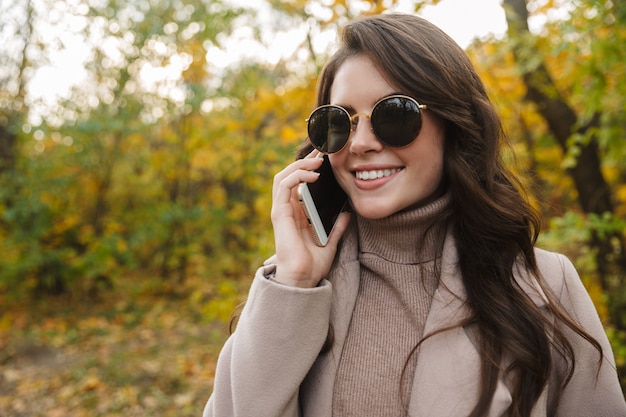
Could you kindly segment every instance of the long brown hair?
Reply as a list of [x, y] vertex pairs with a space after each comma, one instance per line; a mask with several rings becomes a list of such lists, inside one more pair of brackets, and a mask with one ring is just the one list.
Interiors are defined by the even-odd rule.
[[[451, 204], [444, 218], [454, 235], [459, 256], [459, 265], [467, 294], [467, 302], [474, 314], [466, 324], [474, 323], [477, 330], [477, 346], [481, 354], [481, 393], [470, 417], [487, 415], [500, 373], [505, 373], [513, 382], [512, 416], [529, 416], [547, 383], [557, 360], [567, 363], [566, 374], [550, 402], [553, 414], [559, 397], [574, 372], [575, 360], [572, 346], [561, 329], [563, 323], [593, 345], [599, 352], [599, 364], [602, 360], [601, 346], [566, 314], [550, 291], [539, 273], [533, 248], [540, 228], [540, 217], [523, 196], [521, 185], [502, 162], [501, 151], [505, 138], [500, 120], [474, 68], [464, 51], [445, 33], [427, 21], [415, 16], [399, 14], [384, 14], [355, 20], [343, 28], [339, 50], [328, 60], [318, 80], [317, 105], [329, 104], [331, 87], [337, 70], [347, 59], [356, 55], [367, 55], [395, 88], [424, 104], [445, 123], [444, 166], [444, 180], [451, 196]], [[545, 315], [519, 286], [513, 276], [513, 268], [517, 261], [536, 278], [546, 296], [549, 315]], [[300, 158], [312, 148], [306, 142], [299, 151]], [[512, 359], [507, 369], [500, 369], [505, 355]]]

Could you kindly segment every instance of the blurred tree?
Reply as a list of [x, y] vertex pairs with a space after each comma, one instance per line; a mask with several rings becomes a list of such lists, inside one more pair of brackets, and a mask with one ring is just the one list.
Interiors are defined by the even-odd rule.
[[[293, 148], [305, 135], [304, 119], [314, 104], [315, 78], [330, 48], [319, 39], [331, 39], [341, 23], [360, 14], [376, 13], [401, 2], [296, 0], [270, 3], [274, 7], [261, 23], [251, 10], [242, 11], [219, 1], [154, 0], [148, 4], [125, 0], [89, 1], [32, 0], [4, 8], [0, 20], [19, 19], [0, 30], [24, 41], [0, 56], [12, 69], [3, 71], [2, 121], [10, 120], [15, 137], [10, 175], [3, 175], [0, 244], [5, 256], [0, 261], [0, 286], [54, 292], [110, 285], [116, 276], [134, 268], [159, 277], [158, 288], [173, 288], [191, 277], [204, 277], [210, 284], [221, 279], [248, 276], [250, 269], [273, 250], [269, 220], [271, 176], [293, 158]], [[604, 259], [617, 258], [616, 232], [626, 211], [623, 133], [624, 79], [623, 18], [607, 9], [609, 2], [581, 1], [569, 8], [569, 18], [547, 22], [539, 35], [511, 33], [511, 43], [494, 39], [473, 48], [479, 65], [490, 66], [484, 72], [510, 128], [516, 128], [516, 150], [521, 151], [547, 199], [537, 201], [548, 218], [559, 217], [562, 226], [578, 224], [577, 212], [565, 209], [589, 188], [571, 192], [570, 176], [559, 175], [558, 163], [572, 171], [581, 165], [583, 149], [594, 147], [599, 164], [590, 171], [603, 180], [613, 198], [612, 212], [585, 209], [584, 229], [568, 228], [612, 244], [612, 253]], [[73, 89], [68, 99], [42, 111], [43, 104], [28, 100], [28, 81], [44, 57], [62, 48], [63, 40], [43, 37], [41, 29], [54, 23], [89, 48], [85, 61], [86, 80]], [[532, 112], [526, 84], [543, 71], [552, 77], [551, 90], [537, 88], [541, 94], [568, 107], [575, 114], [568, 136], [556, 136], [542, 111]], [[237, 48], [224, 43], [230, 34], [254, 39], [259, 50], [272, 47], [280, 33], [301, 39], [293, 52], [283, 51], [279, 58], [245, 55], [243, 60], [224, 69], [216, 59], [224, 48]], [[615, 293], [621, 281], [612, 272], [602, 282]], [[531, 2], [535, 14], [546, 13], [555, 2]], [[414, 10], [437, 0], [414, 1]], [[598, 203], [586, 193], [586, 204]], [[573, 240], [560, 235], [559, 243]], [[18, 110], [7, 110], [24, 103]]]
[[[523, 116], [518, 114], [518, 126], [527, 132], [519, 132], [531, 152], [532, 160], [538, 161], [550, 146], [549, 137], [555, 140], [563, 155], [560, 163], [572, 180], [579, 206], [588, 219], [585, 228], [589, 242], [595, 253], [595, 267], [599, 283], [607, 297], [612, 322], [620, 329], [626, 328], [626, 299], [623, 278], [626, 274], [626, 257], [623, 186], [626, 173], [622, 162], [626, 152], [623, 139], [624, 121], [619, 115], [624, 112], [626, 85], [624, 81], [626, 56], [626, 23], [623, 12], [616, 3], [607, 1], [579, 1], [572, 5], [556, 2], [527, 2], [523, 0], [503, 0], [509, 27], [509, 40], [504, 51], [511, 51], [515, 61], [515, 67], [523, 82], [524, 90], [518, 97], [534, 105], [537, 113], [546, 125], [548, 136], [541, 138], [538, 129], [531, 133]], [[540, 34], [531, 34], [528, 23], [530, 7], [536, 15], [558, 8], [570, 14], [567, 19], [547, 21]], [[559, 204], [567, 204], [567, 200], [561, 200]], [[538, 168], [535, 162], [534, 171]]]
[[[241, 11], [216, 1], [155, 1], [148, 4], [112, 0], [104, 2], [28, 2], [26, 8], [16, 5], [2, 16], [15, 31], [9, 37], [23, 38], [23, 52], [29, 49], [29, 35], [41, 44], [40, 53], [46, 55], [45, 47], [62, 41], [58, 39], [44, 39], [45, 26], [75, 20], [71, 34], [90, 47], [87, 85], [75, 86], [70, 99], [47, 111], [45, 122], [35, 129], [26, 120], [30, 116], [25, 106], [28, 76], [38, 69], [26, 58], [35, 54], [24, 52], [21, 56], [10, 50], [2, 54], [4, 61], [16, 61], [17, 69], [8, 69], [5, 84], [12, 88], [3, 89], [3, 122], [4, 132], [24, 132], [19, 154], [20, 164], [3, 178], [2, 193], [6, 201], [0, 209], [2, 222], [1, 245], [8, 255], [1, 260], [0, 285], [14, 288], [34, 288], [39, 292], [64, 292], [74, 281], [89, 289], [103, 282], [109, 286], [118, 265], [132, 265], [136, 260], [128, 245], [137, 241], [135, 224], [125, 221], [143, 219], [143, 215], [129, 216], [123, 209], [134, 205], [135, 212], [149, 212], [149, 204], [154, 204], [164, 183], [148, 186], [148, 201], [141, 201], [142, 193], [127, 188], [143, 181], [158, 180], [148, 165], [147, 149], [159, 148], [169, 138], [152, 137], [158, 126], [190, 112], [191, 91], [179, 76], [196, 58], [196, 68], [202, 68], [207, 46], [217, 41], [218, 36], [227, 34], [231, 24]], [[15, 16], [20, 17], [27, 12], [27, 27], [34, 28], [35, 32], [17, 29], [25, 25], [10, 24]], [[160, 228], [158, 222], [145, 227]], [[164, 75], [153, 82], [155, 73]], [[171, 153], [175, 158], [181, 159], [180, 153]], [[41, 12], [46, 6], [50, 15]]]
[[30, 65], [28, 49], [33, 47], [33, 25], [34, 13], [31, 2], [27, 0], [21, 4], [13, 3], [6, 4], [3, 2], [0, 6], [0, 14], [8, 21], [0, 27], [0, 38], [13, 38], [11, 51], [0, 55], [0, 108], [0, 175], [12, 170], [15, 165], [18, 132], [21, 126], [19, 121], [26, 111], [26, 91], [27, 71]]

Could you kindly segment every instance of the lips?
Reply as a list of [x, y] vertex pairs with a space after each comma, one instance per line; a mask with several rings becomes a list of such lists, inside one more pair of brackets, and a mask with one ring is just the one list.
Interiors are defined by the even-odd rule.
[[400, 171], [400, 169], [380, 169], [378, 170], [355, 171], [355, 175], [357, 179], [362, 180], [374, 180], [390, 176]]

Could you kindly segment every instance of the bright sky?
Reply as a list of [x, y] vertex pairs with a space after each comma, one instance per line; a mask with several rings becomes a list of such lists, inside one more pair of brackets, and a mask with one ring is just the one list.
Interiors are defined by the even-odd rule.
[[[501, 4], [502, 0], [441, 0], [437, 6], [425, 6], [419, 14], [438, 26], [447, 33], [465, 49], [476, 37], [481, 38], [492, 34], [498, 36], [505, 33], [507, 26], [503, 8]], [[261, 32], [274, 37], [266, 42], [270, 46], [268, 50], [260, 51], [259, 46], [252, 38], [251, 34], [253, 29], [249, 27], [243, 27], [236, 29], [228, 47], [228, 51], [216, 48], [209, 51], [209, 62], [217, 67], [227, 67], [243, 57], [254, 57], [262, 54], [269, 62], [277, 62], [282, 58], [289, 58], [304, 39], [306, 35], [305, 31], [296, 29], [273, 35], [272, 23], [267, 23], [268, 30], [261, 29]], [[321, 51], [330, 47], [335, 39], [334, 33], [322, 33], [313, 36], [314, 47]], [[412, 12], [415, 0], [400, 0], [400, 5], [394, 10], [400, 12]], [[250, 0], [230, 0], [233, 4], [250, 7]], [[256, 4], [262, 20], [266, 11], [261, 2]]]
[[[421, 15], [440, 27], [465, 48], [476, 37], [480, 38], [491, 35], [500, 36], [506, 31], [506, 21], [500, 0], [443, 0], [436, 6], [430, 6], [422, 9]], [[84, 61], [89, 52], [80, 40], [67, 37], [63, 41], [66, 48], [58, 53], [56, 57], [50, 57], [50, 64], [40, 69], [34, 74], [29, 86], [32, 97], [42, 99], [50, 105], [54, 103], [56, 97], [68, 95], [69, 88], [85, 80], [87, 75], [84, 65]], [[304, 30], [274, 34], [271, 26], [266, 30], [260, 30], [272, 37], [267, 40], [268, 50], [262, 50], [257, 42], [251, 40], [251, 27], [242, 27], [236, 31], [226, 50], [215, 48], [209, 50], [207, 58], [212, 66], [218, 68], [227, 67], [243, 57], [263, 56], [271, 62], [276, 62], [282, 58], [290, 58], [297, 46], [304, 38], [305, 34]], [[321, 34], [313, 36], [316, 49], [323, 50], [331, 46], [334, 39], [332, 34]], [[162, 68], [154, 68], [145, 74], [146, 78], [155, 77], [154, 82], [160, 77], [169, 77]], [[396, 10], [402, 12], [411, 12], [413, 0], [401, 0], [401, 6]], [[250, 0], [230, 0], [234, 3], [250, 6]], [[173, 72], [180, 74], [181, 68], [172, 68]]]
[[506, 18], [500, 0], [442, 0], [437, 6], [425, 8], [421, 15], [438, 26], [452, 37], [464, 48], [468, 46], [475, 37], [481, 38], [493, 34], [497, 36], [503, 35], [507, 29]]

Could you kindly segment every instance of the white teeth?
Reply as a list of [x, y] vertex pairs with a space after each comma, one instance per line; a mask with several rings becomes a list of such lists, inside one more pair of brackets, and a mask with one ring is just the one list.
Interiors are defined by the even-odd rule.
[[355, 174], [357, 179], [364, 180], [371, 180], [378, 179], [383, 177], [387, 177], [399, 171], [399, 169], [386, 169], [384, 170], [358, 171]]

